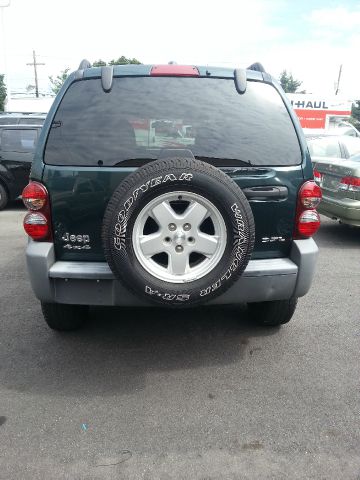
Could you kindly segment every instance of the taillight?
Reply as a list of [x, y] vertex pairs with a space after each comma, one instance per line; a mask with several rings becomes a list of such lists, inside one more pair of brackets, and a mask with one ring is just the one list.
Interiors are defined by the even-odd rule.
[[318, 171], [315, 169], [314, 172], [314, 179], [316, 183], [321, 185], [322, 181], [322, 174]]
[[346, 176], [348, 177], [343, 177], [340, 181], [338, 188], [338, 190], [348, 191], [355, 192], [359, 192], [360, 190], [360, 178], [356, 177]]
[[298, 221], [298, 231], [302, 236], [309, 237], [313, 235], [318, 229], [320, 225], [320, 219], [319, 215], [316, 210], [306, 210], [300, 214]]
[[322, 197], [322, 193], [320, 188], [317, 184], [312, 181], [309, 181], [304, 183], [300, 189], [299, 194], [299, 198], [301, 203], [304, 208], [309, 209], [313, 209], [318, 206], [320, 202]]
[[23, 224], [25, 230], [28, 235], [35, 240], [40, 240], [44, 239], [48, 237], [49, 231], [49, 227], [48, 222], [46, 218], [43, 214], [38, 212], [34, 213], [29, 213], [25, 216]]
[[23, 224], [25, 231], [34, 241], [52, 241], [52, 235], [50, 226], [51, 222], [50, 209], [48, 193], [44, 185], [38, 182], [30, 182], [23, 191], [22, 195], [23, 203], [30, 212], [25, 216]]
[[45, 187], [41, 184], [37, 182], [30, 182], [24, 189], [22, 194], [22, 198], [23, 202], [27, 209], [32, 210], [39, 210], [45, 206], [47, 199], [47, 192]]
[[320, 226], [320, 217], [315, 208], [319, 205], [322, 197], [322, 193], [320, 187], [313, 181], [306, 181], [301, 187], [298, 194], [297, 210], [296, 215], [296, 225], [294, 237], [298, 239], [301, 238], [306, 238], [310, 237], [316, 233]]

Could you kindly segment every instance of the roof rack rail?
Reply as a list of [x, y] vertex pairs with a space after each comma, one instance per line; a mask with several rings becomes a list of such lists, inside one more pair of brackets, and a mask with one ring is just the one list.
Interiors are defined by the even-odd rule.
[[247, 70], [259, 71], [260, 72], [266, 73], [266, 71], [261, 63], [257, 62], [256, 62], [247, 67]]
[[90, 62], [86, 59], [84, 59], [80, 62], [78, 70], [83, 70], [87, 68], [90, 68], [92, 66]]

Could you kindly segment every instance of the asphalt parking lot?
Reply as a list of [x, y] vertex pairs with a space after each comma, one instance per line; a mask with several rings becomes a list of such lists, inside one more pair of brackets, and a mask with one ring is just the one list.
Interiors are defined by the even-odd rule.
[[19, 202], [0, 213], [0, 479], [8, 479], [247, 479], [360, 479], [360, 348], [360, 230], [343, 226], [325, 218], [317, 239], [320, 249], [318, 269], [311, 293], [301, 299], [293, 321], [279, 329], [259, 328], [250, 323], [245, 308], [196, 309], [188, 312], [138, 309], [92, 309], [89, 325], [77, 333], [60, 334], [50, 331], [45, 324], [27, 279], [24, 254], [26, 239], [21, 226], [24, 210]]

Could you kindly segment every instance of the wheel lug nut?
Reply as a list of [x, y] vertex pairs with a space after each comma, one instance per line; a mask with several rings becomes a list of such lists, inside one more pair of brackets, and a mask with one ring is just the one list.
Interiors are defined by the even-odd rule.
[[175, 251], [178, 253], [182, 253], [183, 251], [183, 247], [180, 245], [178, 245], [175, 247]]
[[168, 226], [169, 230], [171, 231], [175, 231], [176, 229], [176, 225], [174, 223], [170, 223]]
[[185, 223], [183, 226], [184, 231], [189, 231], [191, 229], [191, 225], [189, 223]]

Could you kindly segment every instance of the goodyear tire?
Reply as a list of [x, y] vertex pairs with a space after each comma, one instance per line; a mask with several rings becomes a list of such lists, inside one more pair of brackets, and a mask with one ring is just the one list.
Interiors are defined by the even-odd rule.
[[133, 292], [151, 302], [168, 306], [188, 306], [207, 302], [227, 290], [247, 266], [253, 249], [255, 233], [254, 220], [250, 206], [244, 194], [231, 178], [216, 168], [203, 162], [189, 158], [170, 158], [153, 162], [144, 166], [128, 176], [115, 191], [109, 202], [104, 216], [102, 235], [105, 256], [114, 275]]

